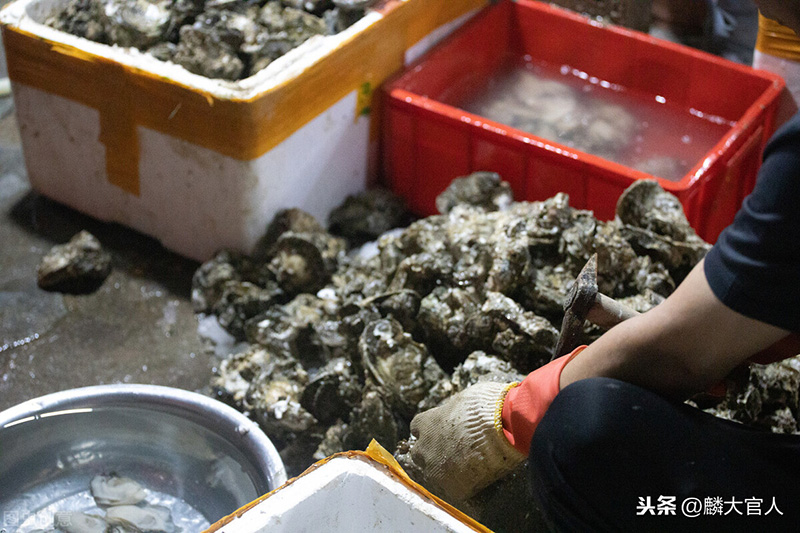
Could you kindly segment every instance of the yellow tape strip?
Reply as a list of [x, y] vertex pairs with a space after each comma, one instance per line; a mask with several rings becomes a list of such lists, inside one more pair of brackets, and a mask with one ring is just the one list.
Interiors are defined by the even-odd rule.
[[[231, 158], [248, 161], [260, 157], [352, 91], [362, 91], [366, 83], [370, 90], [358, 102], [358, 112], [375, 108], [374, 89], [390, 75], [403, 67], [405, 50], [445, 22], [487, 4], [487, 0], [405, 0], [387, 0], [382, 7], [383, 17], [366, 30], [359, 33], [293, 79], [250, 99], [223, 99], [142, 70], [122, 65], [91, 53], [44, 39], [10, 26], [3, 27], [9, 74], [11, 80], [97, 108], [101, 116], [101, 139], [107, 150], [107, 168], [111, 182], [134, 194], [139, 194], [138, 171], [139, 148], [136, 127], [140, 125], [215, 151]], [[372, 113], [371, 132], [374, 138], [379, 130], [376, 113]]]
[[125, 71], [118, 65], [111, 65], [107, 70], [106, 86], [113, 98], [104, 99], [99, 109], [100, 125], [100, 140], [106, 147], [106, 169], [109, 182], [134, 195], [139, 196], [140, 192], [139, 173], [139, 143], [134, 114], [134, 107], [130, 88]]
[[756, 44], [756, 49], [763, 53], [777, 57], [793, 61], [800, 61], [800, 38], [789, 28], [784, 26], [773, 20], [764, 17], [759, 12], [759, 29]]

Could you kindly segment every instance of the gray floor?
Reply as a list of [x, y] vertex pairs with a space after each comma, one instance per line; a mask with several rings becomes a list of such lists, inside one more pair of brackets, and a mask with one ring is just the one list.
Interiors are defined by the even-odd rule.
[[[116, 383], [142, 383], [166, 385], [192, 390], [205, 388], [212, 373], [210, 357], [203, 351], [189, 299], [192, 274], [198, 264], [167, 252], [155, 241], [118, 225], [102, 223], [42, 197], [31, 190], [27, 180], [11, 98], [0, 98], [0, 272], [0, 410], [41, 395], [80, 386]], [[82, 228], [91, 231], [114, 256], [114, 270], [101, 288], [92, 295], [72, 296], [46, 292], [36, 286], [36, 268], [41, 258], [53, 245], [65, 242]], [[0, 75], [5, 76], [5, 63], [0, 52]]]

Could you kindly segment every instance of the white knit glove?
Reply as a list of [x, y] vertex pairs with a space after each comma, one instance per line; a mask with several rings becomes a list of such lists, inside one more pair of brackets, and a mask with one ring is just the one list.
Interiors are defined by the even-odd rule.
[[433, 492], [451, 503], [463, 501], [473, 496], [479, 491], [509, 473], [525, 459], [524, 455], [511, 446], [503, 434], [501, 414], [505, 395], [511, 385], [499, 383], [483, 382], [472, 386], [446, 400], [442, 405], [415, 416], [411, 423], [411, 434], [418, 439], [410, 451], [411, 458], [424, 474], [424, 484]]

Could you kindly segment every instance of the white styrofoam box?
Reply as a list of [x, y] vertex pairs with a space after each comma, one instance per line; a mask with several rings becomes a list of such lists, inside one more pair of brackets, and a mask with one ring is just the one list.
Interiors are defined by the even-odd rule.
[[[103, 124], [109, 125], [108, 111], [15, 78], [16, 64], [27, 61], [13, 56], [17, 47], [7, 47], [9, 67], [29, 180], [34, 190], [102, 220], [118, 222], [155, 237], [168, 248], [192, 259], [205, 260], [222, 247], [249, 253], [276, 212], [280, 208], [300, 207], [324, 222], [331, 209], [367, 185], [376, 150], [369, 115], [361, 112], [366, 106], [360, 84], [335, 93], [326, 80], [317, 80], [320, 91], [330, 91], [329, 101], [310, 119], [297, 118], [297, 124], [287, 124], [286, 112], [276, 128], [287, 135], [254, 157], [232, 157], [213, 148], [132, 122], [131, 138], [138, 143], [138, 176], [135, 190], [127, 189], [108, 177], [108, 158], [116, 156], [103, 139]], [[249, 78], [236, 82], [209, 79], [189, 72], [177, 65], [163, 62], [137, 50], [99, 44], [45, 26], [42, 22], [67, 0], [15, 0], [0, 13], [5, 39], [9, 32], [53, 45], [53, 57], [47, 60], [57, 65], [61, 53], [74, 56], [86, 54], [92, 62], [99, 58], [113, 65], [122, 65], [129, 76], [144, 76], [203, 95], [212, 102], [269, 100], [273, 92], [289, 88], [299, 76], [347, 47], [363, 46], [359, 37], [373, 30], [395, 10], [413, 9], [414, 16], [398, 17], [397, 35], [386, 35], [386, 42], [397, 43], [400, 62], [418, 56], [473, 15], [486, 0], [467, 0], [458, 8], [444, 0], [386, 0], [390, 7], [382, 11], [374, 11], [339, 35], [314, 37]], [[363, 79], [372, 89], [383, 80], [383, 74], [364, 70]], [[160, 120], [180, 119], [181, 101]], [[431, 12], [431, 20], [421, 25], [419, 13]], [[227, 124], [213, 124], [223, 140]]]
[[102, 220], [119, 222], [158, 238], [165, 247], [191, 258], [204, 260], [223, 247], [249, 252], [278, 209], [299, 206], [321, 220], [348, 195], [363, 189], [366, 181], [365, 157], [370, 123], [367, 117], [353, 119], [356, 95], [352, 92], [294, 133], [276, 147], [255, 160], [245, 161], [232, 158], [195, 144], [139, 126], [140, 157], [139, 176], [140, 194], [135, 196], [109, 182], [106, 174], [105, 147], [99, 140], [99, 119], [97, 110], [74, 101], [14, 82], [14, 97], [29, 179], [33, 189]]
[[338, 456], [275, 491], [252, 507], [237, 513], [235, 518], [229, 522], [211, 529], [217, 533], [303, 533], [371, 531], [389, 533], [404, 533], [415, 531], [430, 533], [450, 533], [475, 532], [476, 530], [444, 510], [430, 499], [412, 489], [389, 473], [381, 465], [361, 456]]

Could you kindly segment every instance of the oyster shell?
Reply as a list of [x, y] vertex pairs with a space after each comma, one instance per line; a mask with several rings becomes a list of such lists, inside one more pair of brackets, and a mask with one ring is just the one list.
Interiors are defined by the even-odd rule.
[[509, 83], [511, 95], [516, 99], [515, 103], [519, 104], [518, 112], [529, 118], [529, 120], [540, 121], [554, 127], [561, 121], [567, 118], [577, 110], [578, 104], [574, 89], [565, 84], [546, 79], [526, 71], [517, 71]]
[[282, 234], [289, 232], [300, 233], [323, 233], [325, 230], [313, 216], [297, 208], [280, 210], [267, 227], [265, 234], [260, 238], [253, 251], [252, 256], [255, 261], [261, 262], [268, 261], [271, 257], [272, 253], [272, 249]]
[[[620, 220], [600, 223], [590, 212], [573, 209], [564, 193], [543, 202], [518, 202], [502, 207], [503, 187], [493, 188], [494, 178], [482, 174], [458, 183], [485, 194], [443, 197], [446, 214], [421, 219], [400, 230], [393, 230], [358, 252], [345, 253], [343, 241], [328, 234], [312, 217], [293, 209], [276, 217], [262, 242], [258, 258], [219, 257], [198, 276], [198, 291], [205, 301], [220, 301], [226, 282], [235, 281], [268, 290], [279, 280], [284, 292], [273, 299], [266, 310], [245, 321], [244, 330], [250, 349], [222, 360], [212, 385], [222, 398], [254, 417], [275, 442], [290, 470], [300, 472], [314, 460], [345, 449], [364, 449], [373, 437], [389, 448], [409, 435], [408, 424], [416, 412], [436, 406], [452, 394], [480, 380], [514, 381], [549, 360], [563, 315], [563, 300], [587, 258], [595, 252], [602, 258], [601, 286], [616, 298], [624, 299], [643, 312], [655, 306], [674, 289], [677, 279], [670, 267], [631, 238], [631, 228], [647, 231]], [[283, 242], [288, 242], [286, 257], [297, 254], [321, 267], [323, 282], [297, 283], [283, 259], [274, 262]], [[591, 339], [601, 333], [596, 327], [586, 332]]]
[[326, 233], [306, 233], [286, 232], [279, 237], [272, 250], [272, 257], [269, 266], [282, 290], [288, 294], [315, 293], [326, 285], [337, 268], [339, 262], [345, 251], [345, 242]]
[[103, 4], [101, 0], [74, 0], [66, 5], [63, 10], [47, 19], [46, 23], [56, 29], [97, 42], [108, 43], [108, 38], [103, 20]]
[[368, 8], [377, 3], [377, 0], [332, 0], [333, 4], [338, 8], [345, 10], [351, 11], [358, 10], [364, 10]]
[[225, 250], [216, 254], [214, 258], [204, 263], [195, 271], [192, 281], [192, 302], [195, 313], [207, 313], [211, 312], [223, 293], [225, 283], [231, 281], [242, 281], [245, 272], [252, 270], [249, 258], [235, 252]]
[[113, 474], [108, 476], [100, 475], [96, 476], [91, 480], [90, 487], [92, 495], [99, 506], [133, 505], [142, 501], [146, 498], [147, 494], [145, 490], [138, 482], [126, 477], [120, 477]]
[[99, 42], [145, 50], [156, 58], [177, 63], [191, 72], [210, 78], [234, 81], [253, 75], [276, 59], [314, 36], [339, 32], [363, 16], [365, 10], [338, 8], [328, 0], [286, 0], [283, 5], [280, 1], [222, 0], [66, 0], [60, 9], [45, 21], [49, 26]]
[[341, 420], [337, 420], [335, 423], [328, 427], [322, 440], [312, 456], [313, 460], [318, 461], [345, 450], [343, 442], [343, 436], [348, 425]]
[[234, 31], [220, 35], [208, 22], [196, 21], [193, 25], [183, 25], [179, 31], [179, 40], [172, 60], [185, 68], [190, 72], [214, 79], [236, 80], [241, 78], [245, 72], [245, 64], [238, 55], [238, 50], [244, 39], [242, 35]]
[[490, 333], [491, 324], [480, 315], [481, 301], [474, 291], [458, 288], [437, 287], [421, 301], [417, 320], [424, 333], [425, 341], [437, 355], [439, 359], [446, 368], [452, 368], [485, 339]]
[[275, 352], [297, 360], [310, 369], [324, 365], [331, 358], [331, 353], [341, 348], [342, 339], [329, 335], [320, 336], [318, 332], [330, 333], [322, 323], [327, 316], [335, 316], [336, 307], [333, 303], [308, 294], [300, 294], [290, 302], [282, 306], [273, 306], [265, 312], [252, 318], [247, 325], [247, 337], [250, 342], [269, 348]]
[[105, 0], [102, 13], [104, 17], [103, 22], [106, 28], [106, 33], [111, 43], [124, 47], [133, 47], [144, 49], [165, 38], [171, 21], [172, 13], [170, 9], [171, 0]]
[[54, 246], [42, 259], [37, 270], [37, 282], [40, 288], [45, 290], [80, 294], [94, 291], [99, 288], [111, 272], [111, 257], [102, 247], [100, 243], [93, 235], [86, 231], [82, 231], [77, 234], [66, 244]]
[[147, 49], [147, 53], [162, 61], [172, 61], [177, 49], [176, 44], [171, 42], [161, 42], [163, 43], [158, 43]]
[[678, 198], [666, 191], [655, 180], [640, 180], [635, 182], [624, 191], [617, 202], [616, 215], [622, 223], [653, 232], [653, 233], [670, 238], [674, 241], [684, 241], [696, 235], [688, 221]]
[[290, 438], [293, 434], [311, 429], [316, 423], [316, 419], [300, 405], [300, 396], [309, 379], [307, 373], [300, 363], [290, 357], [280, 356], [262, 351], [256, 356], [261, 358], [260, 373], [253, 377], [243, 402], [249, 409], [254, 417], [271, 437], [282, 439]]
[[411, 215], [399, 198], [385, 189], [370, 189], [357, 195], [348, 196], [342, 205], [333, 210], [328, 217], [328, 226], [331, 233], [345, 238], [351, 246], [360, 245], [366, 242], [375, 240], [384, 233], [392, 229], [407, 225], [411, 220]]
[[338, 419], [346, 419], [351, 411], [361, 399], [362, 387], [351, 362], [343, 357], [332, 360], [316, 372], [305, 387], [300, 396], [300, 405], [315, 417], [321, 424], [331, 424]]
[[509, 207], [513, 201], [513, 193], [509, 184], [501, 180], [499, 174], [492, 172], [476, 172], [465, 177], [454, 179], [446, 189], [436, 199], [436, 207], [440, 213], [447, 214], [457, 205], [469, 205], [482, 208], [487, 211], [493, 211], [502, 210]]
[[399, 442], [394, 453], [394, 457], [403, 469], [409, 476], [413, 480], [420, 484], [424, 483], [424, 470], [412, 460], [410, 451], [416, 443], [416, 437], [410, 435], [408, 439], [404, 439]]
[[509, 383], [523, 380], [525, 375], [515, 370], [509, 362], [481, 351], [477, 351], [470, 354], [465, 361], [454, 369], [451, 379], [454, 392], [459, 392], [474, 384], [486, 381], [504, 383]]
[[496, 333], [492, 343], [493, 351], [508, 361], [518, 370], [526, 374], [547, 362], [551, 357], [558, 338], [558, 331], [545, 319], [525, 310], [513, 300], [499, 293], [489, 292], [481, 311], [494, 319]]
[[799, 433], [797, 414], [800, 407], [800, 372], [795, 366], [797, 358], [768, 365], [750, 365], [748, 378], [736, 386], [729, 386], [726, 398], [716, 407], [709, 409], [713, 414], [745, 424], [771, 430], [777, 433]]
[[[341, 438], [343, 449], [348, 450], [364, 450], [373, 439], [377, 440], [382, 446], [392, 448], [397, 443], [401, 432], [393, 411], [379, 389], [370, 383], [366, 388], [361, 401], [349, 415], [350, 422], [343, 429]], [[409, 433], [406, 428], [405, 433]]]
[[582, 118], [582, 122], [586, 126], [576, 130], [573, 139], [574, 146], [583, 150], [613, 159], [615, 155], [626, 149], [633, 139], [636, 131], [636, 120], [630, 113], [620, 106], [612, 104], [594, 102], [589, 108], [587, 114]]
[[273, 283], [267, 288], [263, 288], [248, 281], [225, 281], [221, 287], [221, 293], [213, 308], [213, 312], [217, 317], [221, 326], [238, 340], [245, 340], [245, 326], [247, 321], [269, 309], [277, 298], [283, 295], [282, 291]]
[[368, 375], [388, 393], [388, 398], [393, 407], [409, 419], [417, 412], [419, 403], [424, 399], [432, 385], [446, 375], [429, 353], [425, 346], [413, 340], [411, 336], [403, 331], [402, 325], [392, 319], [381, 319], [368, 324], [360, 337], [359, 348], [363, 363]]
[[666, 266], [676, 283], [681, 282], [694, 265], [698, 263], [710, 249], [710, 245], [701, 240], [688, 223], [679, 200], [673, 195], [662, 189], [657, 182], [650, 180], [640, 180], [630, 186], [620, 197], [617, 204], [617, 218], [622, 224], [620, 232], [631, 244], [637, 254], [646, 255]]
[[424, 252], [409, 256], [401, 261], [389, 286], [389, 291], [409, 290], [421, 295], [428, 294], [438, 285], [446, 282], [451, 278], [453, 270], [452, 258], [447, 255]]
[[285, 6], [303, 10], [313, 14], [320, 15], [324, 12], [334, 7], [332, 0], [282, 0], [282, 2]]

